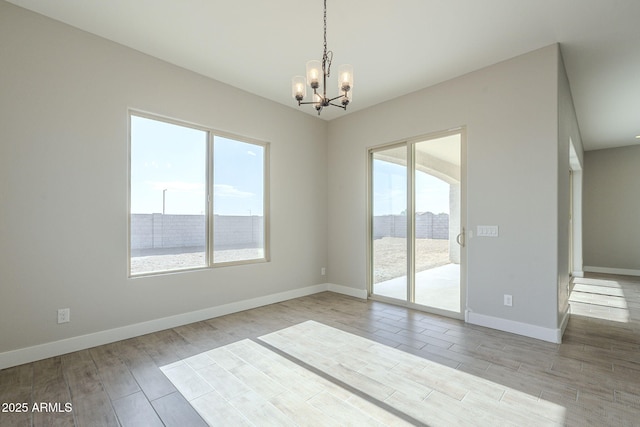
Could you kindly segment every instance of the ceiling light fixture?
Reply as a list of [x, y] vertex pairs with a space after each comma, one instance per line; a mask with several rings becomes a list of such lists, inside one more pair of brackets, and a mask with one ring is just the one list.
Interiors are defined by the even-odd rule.
[[[324, 0], [324, 48], [322, 61], [312, 60], [307, 62], [306, 67], [307, 77], [299, 76], [292, 77], [292, 96], [298, 101], [298, 105], [309, 104], [313, 104], [319, 115], [323, 108], [332, 105], [346, 110], [347, 105], [351, 102], [352, 98], [353, 78], [353, 68], [350, 64], [341, 65], [339, 69], [339, 76], [338, 87], [341, 94], [333, 98], [327, 97], [326, 85], [327, 79], [330, 75], [330, 70], [333, 54], [333, 52], [327, 50], [327, 13], [326, 0]], [[302, 102], [306, 95], [306, 89], [307, 83], [313, 90], [312, 101]], [[333, 102], [335, 101], [341, 102], [339, 104]]]

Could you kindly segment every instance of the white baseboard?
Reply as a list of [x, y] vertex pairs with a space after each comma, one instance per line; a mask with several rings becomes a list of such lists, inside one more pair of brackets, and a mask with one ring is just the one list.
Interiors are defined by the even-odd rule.
[[584, 266], [584, 271], [589, 272], [608, 274], [624, 275], [633, 276], [640, 276], [640, 270], [630, 269], [613, 268], [592, 266]]
[[255, 308], [321, 292], [331, 290], [335, 292], [346, 293], [341, 291], [353, 289], [344, 286], [325, 284], [321, 284], [284, 292], [195, 311], [107, 330], [19, 349], [0, 353], [0, 369], [2, 369], [101, 345], [183, 325]]
[[510, 320], [476, 313], [469, 311], [465, 312], [465, 318], [468, 323], [517, 334], [554, 343], [561, 343], [562, 333], [562, 328], [548, 328]]
[[329, 283], [328, 282], [327, 287], [329, 291], [338, 293], [358, 298], [363, 299], [367, 299], [368, 295], [367, 291], [362, 289], [357, 289], [350, 287]]

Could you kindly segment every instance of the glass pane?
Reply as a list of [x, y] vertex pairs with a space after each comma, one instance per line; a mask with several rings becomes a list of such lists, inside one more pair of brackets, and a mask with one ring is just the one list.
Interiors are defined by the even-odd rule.
[[415, 239], [414, 243], [415, 265], [415, 303], [449, 311], [460, 312], [460, 247], [455, 240], [460, 229], [460, 134], [415, 143]]
[[213, 257], [214, 263], [232, 262], [265, 259], [265, 230], [264, 203], [265, 173], [264, 167], [265, 153], [265, 146], [243, 142], [216, 136], [214, 140], [214, 247]]
[[372, 200], [373, 222], [372, 238], [373, 244], [372, 252], [373, 258], [373, 294], [404, 300], [407, 299], [407, 168], [407, 147], [403, 146], [374, 152], [372, 162]]
[[199, 267], [206, 266], [206, 170], [207, 132], [187, 127], [131, 115], [131, 201], [130, 234], [131, 275]]

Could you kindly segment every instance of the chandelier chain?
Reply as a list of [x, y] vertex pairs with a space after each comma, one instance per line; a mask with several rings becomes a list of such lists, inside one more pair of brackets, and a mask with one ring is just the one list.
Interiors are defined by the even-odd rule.
[[324, 46], [322, 66], [323, 71], [326, 75], [326, 77], [330, 77], [330, 71], [332, 59], [333, 52], [327, 50], [327, 13], [326, 0], [324, 0]]
[[326, 0], [324, 0], [324, 52], [326, 56], [327, 46], [327, 15]]

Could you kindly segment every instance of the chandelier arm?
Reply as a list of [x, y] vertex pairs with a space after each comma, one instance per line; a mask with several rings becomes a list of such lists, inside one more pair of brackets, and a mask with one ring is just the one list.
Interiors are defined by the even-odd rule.
[[346, 96], [347, 95], [344, 94], [337, 96], [333, 98], [328, 99], [327, 102], [331, 102], [337, 99], [342, 98]]
[[[318, 102], [310, 101], [299, 101], [298, 105], [302, 105], [315, 104], [315, 105], [319, 104]], [[322, 102], [319, 103], [322, 104]]]
[[341, 108], [345, 110], [346, 110], [346, 106], [344, 105], [340, 105], [332, 103], [329, 103], [329, 105]]

